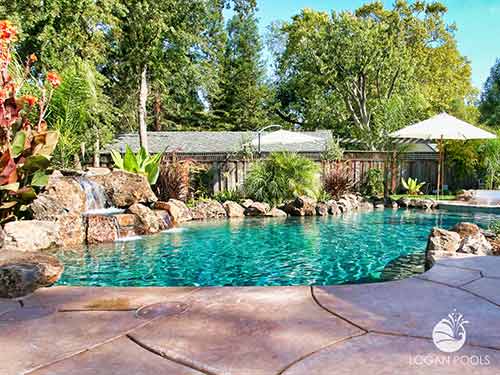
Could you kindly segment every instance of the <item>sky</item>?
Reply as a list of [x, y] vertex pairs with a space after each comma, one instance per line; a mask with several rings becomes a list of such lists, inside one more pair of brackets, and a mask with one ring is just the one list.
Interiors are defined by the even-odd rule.
[[[455, 23], [458, 28], [456, 35], [459, 51], [470, 60], [472, 65], [472, 80], [475, 87], [481, 89], [496, 58], [500, 56], [500, 0], [440, 0], [449, 8], [445, 18], [448, 23]], [[267, 32], [267, 26], [277, 20], [288, 20], [302, 9], [306, 7], [318, 10], [328, 11], [335, 10], [354, 10], [369, 0], [257, 0], [258, 8], [259, 27], [263, 37]], [[385, 7], [391, 7], [394, 1], [384, 1]]]

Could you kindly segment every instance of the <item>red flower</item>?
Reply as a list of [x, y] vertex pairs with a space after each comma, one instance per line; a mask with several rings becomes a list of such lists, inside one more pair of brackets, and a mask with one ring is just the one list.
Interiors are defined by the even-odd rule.
[[39, 99], [34, 96], [30, 95], [27, 95], [20, 97], [19, 100], [22, 104], [26, 103], [27, 104], [31, 107], [31, 106], [35, 105], [35, 104], [38, 100]]
[[55, 72], [51, 71], [52, 72], [48, 72], [46, 77], [49, 82], [52, 86], [53, 88], [57, 88], [61, 83], [61, 79], [59, 75]]
[[1, 22], [0, 20], [0, 39], [4, 40], [8, 42], [12, 40], [16, 36], [17, 32], [10, 21], [6, 20], [2, 20]]

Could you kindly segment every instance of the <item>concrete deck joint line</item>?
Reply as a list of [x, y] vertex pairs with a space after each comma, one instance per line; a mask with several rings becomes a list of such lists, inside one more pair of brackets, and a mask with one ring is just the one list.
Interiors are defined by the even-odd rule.
[[311, 286], [310, 288], [313, 301], [321, 308], [331, 314], [340, 319], [357, 328], [368, 334], [369, 330], [355, 323], [348, 319], [329, 309], [322, 305], [316, 297], [314, 291], [314, 286]]
[[146, 345], [139, 340], [128, 334], [127, 333], [126, 337], [135, 344], [143, 349], [148, 351], [165, 359], [197, 371], [203, 374], [208, 375], [219, 375], [219, 374], [196, 366], [186, 361], [171, 357], [160, 351], [150, 347]]
[[306, 359], [323, 350], [342, 343], [351, 339], [363, 336], [369, 333], [370, 332], [364, 332], [356, 335], [352, 335], [348, 337], [337, 340], [329, 344], [315, 350], [314, 351], [302, 356], [299, 358], [295, 360], [286, 366], [275, 375], [282, 375], [291, 368], [302, 361]]

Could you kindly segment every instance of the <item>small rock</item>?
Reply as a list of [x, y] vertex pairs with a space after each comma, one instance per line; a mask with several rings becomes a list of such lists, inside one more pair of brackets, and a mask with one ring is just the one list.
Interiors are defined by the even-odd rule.
[[473, 199], [474, 195], [474, 191], [470, 190], [463, 190], [457, 194], [457, 200], [465, 201], [469, 201]]
[[[373, 203], [365, 199], [361, 199], [358, 204], [358, 210], [363, 211], [372, 211], [375, 207]], [[383, 203], [382, 204], [383, 206]]]
[[329, 214], [334, 215], [336, 216], [341, 214], [341, 212], [335, 200], [330, 200], [326, 202], [328, 207], [328, 210]]
[[385, 205], [383, 203], [379, 203], [375, 205], [374, 208], [378, 210], [383, 210], [385, 209]]
[[236, 202], [232, 201], [225, 201], [223, 205], [224, 208], [228, 217], [232, 218], [239, 217], [244, 217], [245, 209], [245, 208]]
[[137, 229], [137, 233], [144, 234], [152, 234], [157, 233], [168, 228], [165, 225], [162, 218], [157, 215], [154, 211], [147, 207], [139, 203], [137, 203], [129, 207], [128, 211], [133, 214], [136, 215], [139, 222]]
[[327, 216], [328, 214], [328, 206], [326, 203], [322, 202], [318, 202], [316, 205], [316, 214], [319, 216]]
[[245, 199], [241, 202], [241, 206], [246, 209], [249, 207], [253, 204], [253, 200], [249, 199]]
[[227, 217], [226, 211], [222, 204], [215, 200], [208, 200], [206, 201], [201, 201], [197, 203], [195, 207], [191, 210], [193, 219], [195, 220], [214, 219], [219, 219]]
[[282, 210], [275, 207], [266, 213], [266, 216], [271, 217], [287, 217], [287, 213]]
[[185, 203], [181, 201], [173, 199], [171, 199], [167, 202], [161, 202], [156, 203], [154, 207], [158, 209], [163, 209], [167, 211], [172, 219], [174, 223], [180, 223], [192, 220], [192, 214], [191, 210], [187, 207]]
[[342, 213], [346, 213], [352, 211], [352, 206], [349, 200], [345, 199], [346, 198], [342, 198], [338, 200], [337, 204], [339, 208]]
[[289, 214], [293, 216], [314, 216], [316, 213], [316, 200], [312, 198], [305, 196], [298, 196], [294, 201], [290, 202], [284, 206], [284, 211]]
[[7, 223], [4, 227], [5, 235], [4, 248], [8, 250], [25, 251], [35, 251], [47, 249], [57, 245], [58, 243], [58, 227], [57, 223], [49, 221], [33, 220], [26, 220], [22, 221], [16, 221]]
[[399, 206], [397, 202], [392, 202], [391, 207], [391, 208], [397, 210], [395, 209], [399, 209]]
[[398, 205], [403, 208], [409, 208], [411, 203], [411, 201], [410, 199], [405, 197], [401, 197], [397, 202]]
[[265, 216], [270, 209], [270, 208], [269, 204], [260, 202], [253, 202], [245, 211], [245, 215], [250, 216]]
[[0, 298], [19, 298], [28, 295], [38, 288], [53, 285], [60, 277], [64, 268], [63, 264], [56, 258], [52, 256], [44, 254], [13, 251], [2, 251], [0, 254]]

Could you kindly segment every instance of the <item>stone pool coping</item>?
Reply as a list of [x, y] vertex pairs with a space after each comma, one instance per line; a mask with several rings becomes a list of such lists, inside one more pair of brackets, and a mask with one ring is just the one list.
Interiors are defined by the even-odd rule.
[[[500, 374], [500, 257], [465, 257], [457, 259], [441, 259], [426, 273], [403, 280], [369, 284], [329, 286], [253, 287], [215, 287], [207, 288], [175, 287], [54, 287], [40, 290], [26, 300], [24, 309], [15, 301], [0, 300], [0, 374], [73, 375], [146, 374], [265, 375], [330, 374], [425, 374], [432, 372], [443, 374]], [[455, 354], [441, 353], [434, 345], [431, 337], [434, 325], [455, 309], [468, 320], [466, 345]]]
[[470, 213], [472, 212], [498, 214], [500, 214], [500, 205], [487, 204], [477, 203], [473, 203], [461, 201], [446, 201], [440, 200], [437, 201], [439, 209], [443, 209], [449, 211], [454, 211]]

